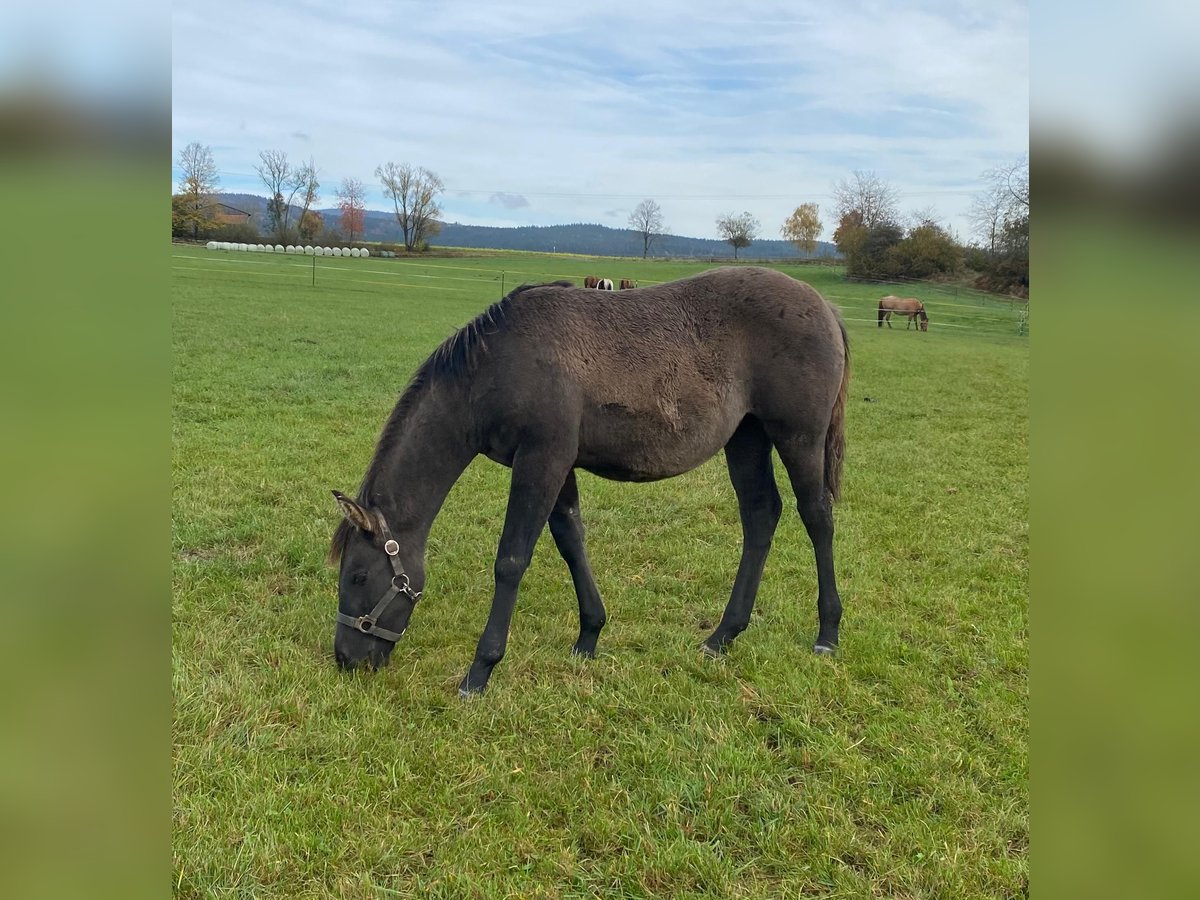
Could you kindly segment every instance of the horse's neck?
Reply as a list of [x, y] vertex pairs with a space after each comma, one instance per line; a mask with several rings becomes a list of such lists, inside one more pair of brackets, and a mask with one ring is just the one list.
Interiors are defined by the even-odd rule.
[[423, 536], [427, 534], [449, 491], [476, 453], [468, 442], [467, 405], [462, 391], [441, 385], [425, 388], [405, 417], [400, 434], [386, 457], [374, 491], [380, 494], [377, 502], [392, 513], [397, 528]]

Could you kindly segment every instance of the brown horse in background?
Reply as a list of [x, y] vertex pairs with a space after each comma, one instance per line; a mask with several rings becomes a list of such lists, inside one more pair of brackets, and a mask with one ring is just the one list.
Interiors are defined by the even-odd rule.
[[884, 321], [891, 329], [890, 318], [893, 312], [907, 317], [906, 330], [919, 319], [918, 327], [920, 331], [928, 331], [928, 318], [922, 302], [916, 298], [903, 298], [892, 295], [888, 295], [880, 299], [878, 307], [878, 327], [883, 327]]
[[633, 289], [637, 287], [637, 283], [636, 280], [628, 279], [620, 279], [619, 290]]
[[[850, 358], [845, 329], [836, 311], [811, 287], [775, 270], [732, 266], [631, 292], [605, 303], [568, 282], [519, 287], [450, 337], [418, 369], [387, 420], [356, 499], [334, 492], [344, 516], [331, 544], [331, 559], [341, 561], [334, 655], [342, 668], [385, 666], [426, 587], [425, 554], [431, 526], [451, 488], [474, 457], [481, 454], [512, 469], [509, 501], [495, 560], [491, 611], [460, 692], [481, 693], [505, 651], [519, 586], [546, 525], [572, 577], [579, 609], [578, 655], [592, 657], [607, 614], [585, 549], [576, 468], [616, 481], [644, 482], [678, 476], [724, 451], [743, 530], [738, 570], [721, 620], [702, 648], [718, 655], [747, 627], [783, 504], [775, 479], [774, 453], [780, 458], [815, 555], [819, 628], [813, 651], [830, 655], [837, 649], [842, 608], [834, 574], [832, 502], [839, 497]], [[715, 551], [705, 566], [729, 554]]]
[[597, 287], [599, 281], [599, 277], [591, 275], [584, 277], [584, 287], [593, 289]]

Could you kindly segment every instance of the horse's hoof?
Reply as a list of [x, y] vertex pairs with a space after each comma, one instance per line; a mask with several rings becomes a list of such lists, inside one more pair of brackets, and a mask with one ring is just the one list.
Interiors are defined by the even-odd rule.
[[479, 697], [484, 693], [484, 688], [469, 688], [461, 685], [458, 691], [458, 696], [462, 699], [467, 700]]
[[573, 646], [571, 652], [572, 656], [580, 657], [586, 659], [594, 659], [596, 655], [595, 649], [589, 649], [581, 648], [577, 646]]
[[832, 657], [836, 655], [837, 651], [836, 645], [831, 646], [824, 644], [818, 643], [813, 646], [813, 651], [815, 655]]
[[700, 645], [701, 653], [713, 659], [718, 659], [722, 657], [724, 651], [713, 648], [707, 642]]

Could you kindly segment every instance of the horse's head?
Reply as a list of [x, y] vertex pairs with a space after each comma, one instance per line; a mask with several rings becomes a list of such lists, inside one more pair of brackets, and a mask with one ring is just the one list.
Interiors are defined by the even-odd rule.
[[919, 323], [919, 327], [921, 331], [926, 332], [928, 331], [928, 316], [923, 306], [918, 309]]
[[334, 490], [334, 495], [344, 515], [331, 543], [330, 560], [340, 559], [338, 610], [334, 641], [334, 652], [338, 665], [344, 669], [354, 669], [365, 661], [372, 669], [386, 666], [394, 646], [406, 629], [424, 584], [424, 572], [420, 551], [401, 545], [393, 535], [382, 512], [376, 508], [362, 505]]

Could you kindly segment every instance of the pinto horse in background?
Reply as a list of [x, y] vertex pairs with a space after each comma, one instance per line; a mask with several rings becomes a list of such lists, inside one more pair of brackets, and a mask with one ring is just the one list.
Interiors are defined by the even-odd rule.
[[619, 290], [633, 289], [637, 287], [637, 283], [636, 280], [628, 279], [620, 279]]
[[584, 277], [584, 288], [596, 288], [600, 279], [596, 276], [589, 275]]
[[598, 290], [614, 291], [614, 286], [612, 280], [607, 278], [600, 278], [595, 286]]
[[893, 313], [901, 314], [907, 317], [906, 331], [916, 321], [920, 331], [928, 331], [928, 318], [922, 302], [915, 298], [903, 298], [892, 295], [887, 295], [880, 300], [878, 306], [878, 327], [883, 327], [884, 321], [891, 329], [890, 318]]

